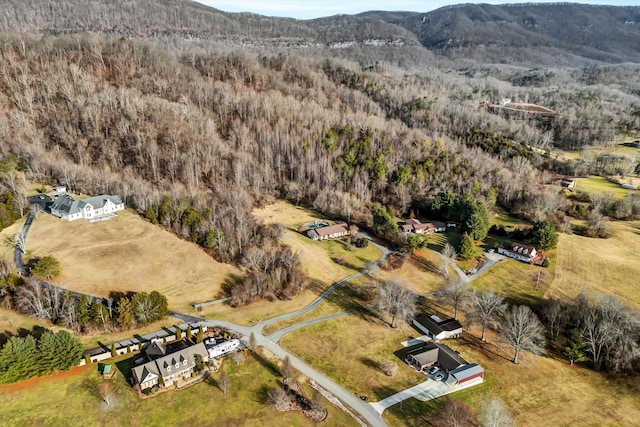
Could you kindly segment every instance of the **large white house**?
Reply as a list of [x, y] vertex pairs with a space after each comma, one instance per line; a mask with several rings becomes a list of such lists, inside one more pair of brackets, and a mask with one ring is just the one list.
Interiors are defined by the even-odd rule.
[[52, 214], [68, 221], [84, 218], [92, 222], [111, 218], [117, 214], [114, 213], [124, 209], [124, 204], [118, 195], [100, 195], [81, 200], [75, 200], [70, 196], [63, 194], [55, 201], [51, 207]]

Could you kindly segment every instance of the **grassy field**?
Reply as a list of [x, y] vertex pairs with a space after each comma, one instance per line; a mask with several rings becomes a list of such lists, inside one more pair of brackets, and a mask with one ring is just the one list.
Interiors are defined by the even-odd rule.
[[[242, 274], [236, 267], [216, 262], [196, 245], [180, 239], [171, 233], [142, 219], [136, 213], [126, 210], [119, 213], [118, 217], [108, 221], [92, 223], [82, 220], [67, 222], [44, 213], [40, 214], [32, 226], [26, 242], [29, 256], [54, 255], [61, 263], [61, 273], [54, 281], [66, 288], [99, 296], [107, 296], [112, 291], [159, 291], [167, 296], [170, 306], [175, 309], [188, 309], [190, 304], [214, 299], [220, 292], [221, 283], [232, 275], [238, 276]], [[2, 232], [3, 236], [11, 236], [10, 229]]]
[[[578, 366], [571, 367], [566, 361], [544, 356], [528, 356], [517, 366], [509, 362], [512, 355], [510, 347], [493, 345], [497, 340], [493, 332], [488, 335], [489, 343], [481, 343], [478, 338], [480, 332], [474, 328], [461, 339], [446, 342], [468, 361], [481, 364], [486, 370], [485, 382], [481, 385], [453, 394], [451, 398], [464, 400], [477, 410], [483, 398], [488, 395], [496, 395], [502, 398], [520, 425], [556, 426], [561, 425], [633, 425], [640, 417], [640, 386], [628, 378], [612, 378]], [[368, 396], [370, 400], [378, 400], [424, 380], [424, 375], [416, 373], [397, 357], [403, 354], [400, 342], [418, 333], [404, 324], [394, 331], [377, 318], [371, 321], [358, 316], [347, 316], [293, 332], [282, 340], [285, 346], [351, 391]], [[390, 426], [423, 426], [436, 405], [432, 402], [423, 403], [410, 398], [401, 405], [395, 405], [383, 414]], [[379, 366], [387, 360], [392, 360], [400, 367], [395, 377], [385, 377]]]
[[[367, 261], [377, 261], [381, 255], [381, 251], [371, 244], [367, 248], [348, 250], [344, 240], [318, 241], [313, 241], [297, 231], [298, 225], [314, 221], [318, 219], [327, 220], [327, 218], [315, 211], [301, 207], [296, 206], [284, 201], [279, 201], [266, 207], [254, 210], [253, 214], [267, 224], [280, 224], [285, 228], [281, 242], [291, 247], [299, 255], [306, 273], [313, 279], [326, 284], [330, 284], [347, 276], [363, 268]], [[339, 265], [336, 261], [342, 259], [345, 265]]]
[[[417, 332], [402, 322], [398, 322], [399, 328], [393, 330], [384, 321], [361, 314], [354, 314], [330, 320], [294, 331], [283, 338], [281, 344], [350, 391], [369, 396], [370, 401], [375, 401], [416, 384], [424, 377], [406, 366], [394, 353], [402, 348], [400, 342], [406, 339], [408, 335], [419, 336]], [[381, 368], [386, 361], [392, 361], [398, 365], [398, 373], [392, 377], [386, 377]]]
[[[444, 279], [438, 274], [441, 264], [440, 257], [430, 250], [424, 249], [414, 251], [413, 256], [406, 260], [405, 264], [399, 270], [387, 271], [380, 270], [379, 279], [384, 281], [389, 280], [397, 280], [407, 285], [408, 288], [419, 295], [429, 293], [438, 289]], [[450, 274], [456, 274], [452, 270]]]
[[[82, 385], [87, 378], [98, 378], [97, 365], [75, 369], [70, 372], [10, 386], [1, 386], [0, 417], [3, 425], [102, 426], [202, 426], [206, 425], [251, 426], [271, 426], [276, 425], [299, 426], [311, 426], [316, 424], [307, 419], [299, 412], [280, 413], [265, 404], [267, 390], [277, 385], [280, 380], [275, 363], [266, 356], [249, 356], [242, 365], [237, 366], [231, 362], [225, 362], [224, 370], [228, 372], [230, 379], [228, 394], [224, 394], [214, 385], [204, 382], [181, 391], [163, 393], [153, 398], [142, 400], [135, 396], [122, 373], [118, 371], [112, 380], [117, 388], [118, 405], [114, 410], [105, 411], [97, 398], [89, 393]], [[323, 399], [323, 403], [329, 412], [325, 426], [343, 426], [356, 425], [352, 418]], [[117, 364], [119, 369], [128, 372], [129, 362], [122, 361]], [[214, 382], [220, 374], [212, 374]]]
[[637, 192], [637, 190], [629, 190], [624, 188], [617, 184], [607, 181], [606, 178], [598, 176], [592, 176], [588, 178], [576, 178], [576, 185], [575, 189], [584, 192], [591, 194], [604, 193], [612, 193], [616, 198], [621, 199], [628, 194]]
[[546, 268], [535, 266], [510, 259], [506, 259], [499, 262], [472, 282], [471, 283], [472, 287], [479, 290], [485, 290], [489, 289], [497, 292], [503, 294], [509, 303], [524, 304], [533, 304], [543, 297], [545, 293], [549, 288], [554, 278], [555, 264], [555, 250], [547, 252], [550, 262], [550, 266]]
[[640, 308], [640, 293], [638, 289], [638, 277], [640, 277], [640, 264], [637, 259], [640, 248], [640, 222], [610, 222], [613, 237], [606, 239], [595, 239], [574, 235], [560, 234], [557, 255], [556, 277], [544, 296], [572, 298], [583, 290], [614, 295], [634, 307]]

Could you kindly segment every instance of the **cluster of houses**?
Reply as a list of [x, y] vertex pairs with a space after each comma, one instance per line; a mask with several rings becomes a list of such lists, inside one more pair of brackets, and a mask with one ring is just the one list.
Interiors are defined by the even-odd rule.
[[462, 335], [462, 325], [455, 319], [442, 319], [434, 315], [420, 314], [413, 319], [413, 324], [416, 329], [425, 334], [425, 337], [434, 340], [409, 352], [405, 357], [405, 362], [418, 372], [425, 372], [435, 365], [446, 374], [445, 383], [452, 386], [471, 385], [471, 381], [481, 382], [484, 377], [484, 370], [480, 365], [468, 362], [450, 347], [440, 342], [440, 340], [458, 338]]

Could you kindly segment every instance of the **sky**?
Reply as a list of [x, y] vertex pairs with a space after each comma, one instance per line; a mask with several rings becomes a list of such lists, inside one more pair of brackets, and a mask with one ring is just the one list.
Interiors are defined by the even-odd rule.
[[[373, 10], [402, 11], [427, 12], [444, 6], [470, 2], [462, 0], [458, 1], [434, 0], [305, 0], [195, 0], [201, 3], [228, 12], [251, 12], [263, 15], [272, 16], [291, 17], [299, 19], [309, 19], [340, 14], [355, 14], [366, 11]], [[640, 6], [640, 0], [578, 0], [577, 3], [590, 4], [603, 4], [625, 6]], [[498, 1], [486, 0], [472, 3], [485, 3], [496, 4], [533, 2], [531, 1], [508, 0]], [[533, 0], [537, 3], [557, 2], [559, 0]]]

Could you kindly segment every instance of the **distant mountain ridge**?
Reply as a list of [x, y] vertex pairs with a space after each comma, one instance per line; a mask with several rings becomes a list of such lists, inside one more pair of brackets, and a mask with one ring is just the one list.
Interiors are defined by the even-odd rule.
[[64, 0], [53, 2], [42, 0], [4, 0], [4, 9], [0, 14], [0, 30], [44, 34], [93, 32], [155, 40], [171, 48], [240, 48], [258, 51], [293, 52], [314, 56], [340, 56], [363, 62], [383, 61], [412, 64], [431, 62], [437, 55], [452, 60], [469, 59], [482, 63], [503, 63], [528, 66], [583, 65], [594, 63], [640, 62], [640, 7], [593, 6], [569, 3], [504, 5], [468, 4], [446, 7], [428, 13], [372, 11], [356, 15], [340, 15], [304, 21], [287, 18], [268, 17], [249, 13], [228, 13], [188, 0], [114, 0], [107, 2], [88, 2], [81, 0]]

